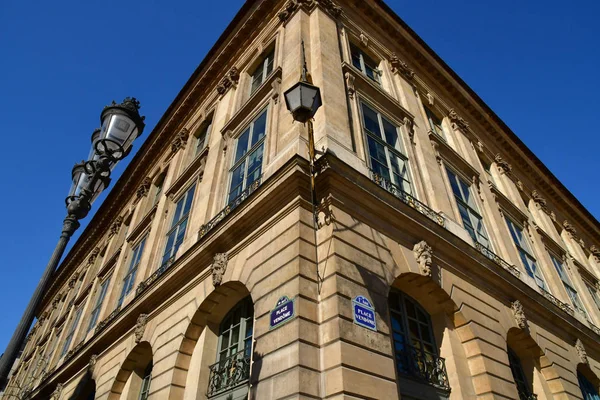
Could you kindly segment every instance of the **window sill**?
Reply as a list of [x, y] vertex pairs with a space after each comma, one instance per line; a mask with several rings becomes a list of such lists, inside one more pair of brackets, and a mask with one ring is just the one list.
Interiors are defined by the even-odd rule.
[[[269, 93], [274, 92], [273, 84], [277, 79], [281, 79], [282, 73], [281, 67], [279, 67], [274, 70], [256, 90], [240, 109], [234, 114], [221, 130], [222, 135], [225, 135], [227, 132], [235, 130], [251, 113], [253, 109], [259, 105]], [[273, 98], [276, 94], [281, 97], [283, 93], [273, 93]]]
[[345, 62], [342, 63], [342, 68], [344, 75], [349, 74], [354, 78], [353, 86], [352, 90], [358, 94], [363, 96], [376, 102], [376, 104], [382, 107], [387, 114], [394, 116], [401, 121], [406, 118], [414, 122], [414, 116], [407, 110], [395, 99], [391, 96], [380, 86], [374, 82], [355, 67]]

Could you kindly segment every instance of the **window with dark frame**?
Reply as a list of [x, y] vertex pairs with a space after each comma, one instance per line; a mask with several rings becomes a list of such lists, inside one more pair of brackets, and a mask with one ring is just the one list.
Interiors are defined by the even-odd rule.
[[175, 256], [177, 251], [184, 239], [191, 207], [194, 195], [196, 184], [193, 184], [176, 203], [175, 210], [173, 217], [171, 226], [167, 234], [167, 239], [165, 248], [161, 262], [160, 267], [164, 267], [172, 261]]
[[100, 285], [94, 306], [91, 313], [87, 332], [89, 332], [95, 327], [98, 320], [101, 309], [110, 281], [110, 277], [105, 279]]
[[582, 373], [578, 371], [577, 376], [580, 389], [583, 395], [583, 400], [600, 400], [600, 395], [597, 389]]
[[514, 381], [517, 387], [518, 392], [520, 400], [531, 400], [533, 394], [525, 375], [520, 358], [516, 354], [512, 349], [508, 348], [507, 350], [509, 362]]
[[548, 288], [543, 277], [543, 275], [534, 256], [529, 243], [523, 232], [523, 229], [506, 216], [505, 219], [514, 243], [517, 248], [521, 261], [528, 275], [535, 280], [536, 284], [544, 291], [548, 292]]
[[599, 311], [600, 311], [600, 296], [599, 296], [597, 291], [593, 286], [588, 283], [586, 283], [586, 286], [593, 300]]
[[581, 301], [578, 293], [576, 289], [574, 288], [566, 270], [565, 269], [563, 263], [556, 257], [552, 254], [550, 254], [550, 257], [554, 266], [557, 271], [569, 298], [575, 309], [585, 316], [587, 317], [587, 313]]
[[379, 63], [363, 52], [357, 45], [351, 44], [351, 57], [353, 66], [360, 70], [366, 76], [379, 85], [381, 85], [381, 71], [377, 68]]
[[196, 139], [195, 156], [201, 153], [202, 150], [206, 147], [210, 133], [211, 133], [213, 116], [211, 115], [207, 120], [203, 122], [201, 126], [196, 135]]
[[408, 157], [406, 156], [399, 128], [372, 108], [364, 103], [362, 103], [363, 125], [371, 168], [373, 172], [400, 188], [403, 192], [413, 195], [408, 162]]
[[267, 117], [267, 108], [261, 112], [261, 113], [242, 133], [236, 141], [233, 166], [230, 170], [230, 187], [227, 201], [230, 203], [239, 197], [250, 186], [261, 178], [266, 131]]
[[442, 124], [442, 120], [432, 111], [428, 107], [424, 106], [428, 121], [429, 125], [431, 131], [442, 139], [446, 140], [445, 133]]
[[150, 387], [152, 376], [153, 363], [154, 362], [150, 361], [144, 372], [144, 376], [142, 379], [140, 390], [139, 400], [147, 400], [149, 396], [150, 391]]
[[273, 70], [274, 60], [274, 49], [265, 55], [261, 57], [261, 61], [255, 69], [252, 75], [251, 93], [254, 93], [266, 80]]
[[476, 244], [477, 243], [488, 249], [491, 249], [491, 244], [483, 222], [483, 218], [479, 212], [471, 189], [471, 185], [449, 168], [446, 168], [447, 173], [455, 199], [464, 227]]
[[137, 272], [143, 253], [147, 237], [145, 237], [133, 248], [131, 261], [129, 267], [125, 276], [123, 280], [123, 284], [120, 296], [117, 304], [117, 308], [121, 306], [125, 297], [130, 293], [133, 288], [134, 283], [136, 278]]

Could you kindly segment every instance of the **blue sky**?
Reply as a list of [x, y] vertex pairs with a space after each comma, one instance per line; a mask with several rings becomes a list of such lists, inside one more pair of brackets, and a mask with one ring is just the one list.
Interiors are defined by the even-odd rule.
[[[65, 213], [64, 200], [70, 185], [70, 172], [73, 165], [88, 155], [90, 134], [99, 124], [99, 115], [104, 105], [127, 96], [136, 96], [142, 101], [142, 113], [147, 116], [147, 128], [141, 139], [145, 138], [242, 4], [243, 0], [197, 1], [169, 1], [163, 0], [85, 2], [69, 0], [57, 2], [3, 0], [0, 4], [0, 112], [4, 165], [0, 204], [3, 215], [0, 233], [0, 269], [2, 276], [0, 291], [0, 353], [5, 347], [38, 281], [58, 238]], [[590, 0], [582, 0], [571, 3], [538, 0], [490, 2], [478, 0], [458, 0], [451, 2], [432, 0], [409, 1], [389, 0], [389, 4], [492, 108], [596, 217], [600, 216], [600, 205], [596, 199], [600, 191], [596, 183], [599, 136], [594, 118], [598, 115], [600, 80], [598, 73], [600, 27], [597, 23], [600, 3]], [[125, 162], [115, 170], [120, 175]]]

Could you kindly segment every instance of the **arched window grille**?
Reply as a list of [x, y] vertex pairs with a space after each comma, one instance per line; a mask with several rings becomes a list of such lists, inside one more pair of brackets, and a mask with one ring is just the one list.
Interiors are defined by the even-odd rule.
[[216, 363], [210, 366], [208, 397], [216, 399], [228, 399], [235, 400], [247, 398], [249, 386], [250, 362], [252, 350], [253, 324], [254, 315], [253, 310], [253, 305], [250, 295], [237, 304], [224, 318], [219, 329], [218, 350]]
[[397, 371], [399, 375], [424, 382], [437, 388], [449, 391], [450, 388], [444, 359], [439, 356], [433, 333], [431, 319], [428, 313], [413, 299], [400, 291], [392, 290], [389, 296], [389, 302], [392, 332], [395, 361]]
[[579, 386], [583, 395], [583, 400], [600, 400], [600, 396], [596, 387], [582, 374], [578, 371], [578, 378]]
[[537, 395], [533, 394], [529, 384], [527, 381], [521, 362], [518, 356], [509, 348], [507, 349], [509, 362], [514, 381], [517, 387], [518, 392], [520, 400], [533, 400], [537, 399]]

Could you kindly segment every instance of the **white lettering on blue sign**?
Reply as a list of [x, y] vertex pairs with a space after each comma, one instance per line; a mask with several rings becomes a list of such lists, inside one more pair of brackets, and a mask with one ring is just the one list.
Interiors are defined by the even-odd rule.
[[377, 331], [376, 322], [376, 316], [375, 309], [370, 301], [366, 297], [362, 296], [358, 296], [353, 299], [353, 315], [354, 323], [361, 326], [374, 331]]
[[295, 316], [295, 305], [294, 301], [289, 299], [287, 296], [283, 296], [277, 301], [275, 308], [271, 311], [270, 316], [270, 330], [278, 327], [293, 319]]

